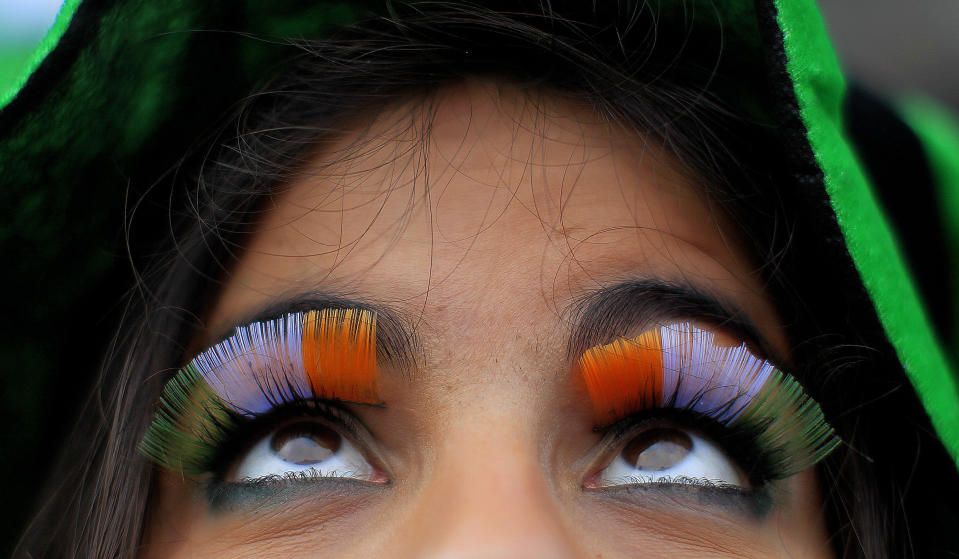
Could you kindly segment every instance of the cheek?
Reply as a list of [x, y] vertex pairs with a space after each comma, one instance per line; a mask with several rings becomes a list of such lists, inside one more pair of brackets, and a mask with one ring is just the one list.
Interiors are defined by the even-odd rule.
[[604, 556], [623, 557], [671, 558], [678, 557], [743, 558], [765, 559], [779, 557], [774, 547], [767, 544], [764, 528], [733, 519], [717, 516], [715, 511], [697, 510], [684, 503], [660, 503], [664, 506], [656, 506], [649, 502], [639, 503], [614, 498], [610, 500], [603, 499], [584, 508], [581, 524], [589, 529], [584, 537], [593, 541], [591, 549], [604, 549]]
[[577, 516], [575, 524], [583, 529], [584, 544], [590, 542], [586, 549], [604, 549], [604, 557], [673, 558], [677, 557], [780, 558], [829, 559], [835, 557], [829, 542], [814, 472], [807, 471], [777, 485], [771, 493], [775, 508], [767, 514], [757, 514], [748, 506], [716, 499], [652, 491], [634, 490], [584, 498], [575, 512]]
[[825, 559], [836, 557], [830, 543], [832, 538], [827, 525], [824, 506], [818, 473], [814, 467], [789, 479], [784, 491], [784, 498], [789, 502], [789, 508], [781, 507], [774, 513], [770, 523], [775, 525], [776, 533], [781, 534], [779, 542], [782, 548], [792, 556]]
[[382, 525], [381, 510], [389, 499], [385, 488], [334, 490], [319, 492], [314, 488], [292, 491], [246, 506], [240, 503], [231, 511], [212, 512], [196, 483], [178, 479], [169, 474], [162, 474], [156, 492], [159, 496], [151, 505], [140, 555], [141, 559], [179, 558], [262, 557], [365, 557], [363, 550], [375, 539], [376, 529]]

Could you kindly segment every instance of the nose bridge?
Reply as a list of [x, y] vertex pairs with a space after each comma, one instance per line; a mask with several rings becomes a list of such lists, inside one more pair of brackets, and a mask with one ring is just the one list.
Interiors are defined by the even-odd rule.
[[511, 558], [571, 558], [580, 556], [539, 457], [539, 451], [531, 437], [497, 424], [473, 425], [472, 429], [458, 429], [437, 452], [434, 473], [418, 493], [404, 529], [397, 533], [398, 547], [405, 550], [402, 556], [428, 559]]

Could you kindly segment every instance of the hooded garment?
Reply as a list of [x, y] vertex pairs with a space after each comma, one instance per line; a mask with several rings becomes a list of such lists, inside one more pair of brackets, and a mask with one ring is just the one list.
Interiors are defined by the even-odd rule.
[[[21, 457], [7, 463], [9, 478], [41, 454], [35, 441], [50, 437], [52, 426], [39, 420], [53, 400], [67, 418], [75, 411], [106, 339], [71, 333], [74, 328], [108, 331], [118, 310], [112, 307], [130, 281], [123, 240], [123, 215], [160, 175], [174, 166], [186, 147], [199, 143], [229, 109], [264, 80], [287, 51], [267, 37], [322, 37], [366, 12], [355, 2], [288, 0], [225, 2], [67, 0], [54, 26], [14, 86], [0, 93], [0, 241], [6, 264], [3, 339], [5, 427], [6, 455]], [[687, 0], [686, 4], [726, 23], [727, 57], [764, 55], [760, 82], [768, 99], [775, 107], [782, 140], [789, 149], [789, 188], [802, 188], [821, 204], [805, 218], [818, 225], [835, 254], [855, 280], [852, 291], [865, 293], [863, 313], [874, 313], [947, 452], [959, 461], [959, 379], [956, 375], [959, 341], [959, 157], [959, 133], [940, 109], [920, 101], [892, 107], [866, 94], [845, 80], [813, 0]], [[34, 493], [29, 482], [21, 492], [24, 501]], [[43, 469], [32, 469], [35, 482]]]

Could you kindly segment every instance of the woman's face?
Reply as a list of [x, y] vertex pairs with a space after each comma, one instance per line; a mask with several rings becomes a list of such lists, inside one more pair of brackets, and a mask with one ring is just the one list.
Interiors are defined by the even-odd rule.
[[[401, 330], [412, 360], [381, 364], [376, 374], [382, 406], [344, 405], [362, 427], [356, 441], [324, 426], [328, 448], [349, 448], [377, 474], [359, 479], [340, 471], [332, 484], [297, 479], [214, 508], [198, 480], [163, 471], [156, 482], [142, 554], [149, 557], [551, 557], [831, 557], [813, 470], [757, 487], [743, 474], [742, 458], [724, 443], [679, 420], [653, 418], [655, 428], [637, 429], [617, 443], [597, 418], [577, 363], [585, 350], [662, 325], [688, 322], [715, 333], [718, 346], [742, 344], [775, 362], [789, 361], [785, 334], [748, 251], [729, 220], [705, 199], [705, 188], [654, 142], [603, 123], [592, 111], [572, 103], [531, 98], [507, 86], [478, 82], [442, 90], [431, 104], [418, 100], [388, 110], [323, 147], [295, 182], [269, 203], [255, 234], [227, 281], [194, 348], [200, 349], [267, 308], [282, 309], [286, 301], [349, 299], [383, 310], [380, 327]], [[652, 449], [670, 466], [699, 453], [720, 471], [735, 472], [726, 487], [680, 480], [665, 484], [609, 477], [607, 467], [625, 454], [634, 464]], [[234, 472], [250, 454], [250, 439], [226, 470]], [[328, 167], [346, 151], [353, 156]]]

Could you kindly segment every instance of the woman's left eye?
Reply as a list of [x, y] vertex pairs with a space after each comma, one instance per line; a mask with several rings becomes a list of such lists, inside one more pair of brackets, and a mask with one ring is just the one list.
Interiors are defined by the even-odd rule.
[[640, 432], [629, 439], [610, 464], [591, 477], [587, 485], [595, 488], [658, 483], [687, 484], [705, 483], [727, 486], [750, 487], [747, 478], [729, 457], [715, 444], [703, 437], [687, 430], [675, 427], [657, 427]]
[[332, 428], [320, 422], [304, 420], [282, 426], [259, 440], [240, 456], [235, 465], [226, 476], [226, 481], [241, 482], [279, 476], [297, 475], [320, 478], [347, 478], [368, 481], [380, 481], [378, 472], [350, 440]]

